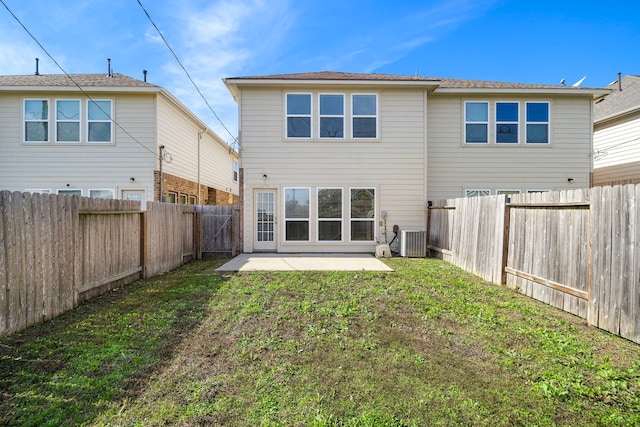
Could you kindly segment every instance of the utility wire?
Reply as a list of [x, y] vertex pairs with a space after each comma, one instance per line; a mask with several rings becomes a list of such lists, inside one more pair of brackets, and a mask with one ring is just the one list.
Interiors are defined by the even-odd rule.
[[158, 33], [166, 46], [173, 55], [176, 60], [194, 87], [209, 109], [222, 126], [233, 139], [233, 144], [237, 143], [237, 138], [229, 130], [222, 121], [218, 115], [213, 109], [210, 104], [201, 91], [195, 82], [170, 45], [140, 0], [136, 0], [146, 15], [147, 17]]
[[55, 64], [63, 73], [80, 91], [83, 94], [110, 119], [110, 121], [120, 129], [134, 141], [147, 151], [154, 155], [155, 157], [159, 158], [158, 154], [154, 151], [150, 149], [143, 144], [115, 120], [111, 117], [110, 113], [104, 111], [100, 105], [94, 101], [92, 97], [75, 81], [55, 59], [39, 41], [28, 29], [6, 4], [4, 0], [0, 0], [3, 5], [18, 23], [43, 51]]

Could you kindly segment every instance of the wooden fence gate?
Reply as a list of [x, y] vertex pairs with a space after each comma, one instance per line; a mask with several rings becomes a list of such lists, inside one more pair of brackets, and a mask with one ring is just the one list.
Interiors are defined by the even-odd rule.
[[237, 206], [196, 206], [195, 211], [201, 215], [202, 221], [202, 259], [212, 259], [233, 257], [238, 254], [239, 246], [239, 227], [240, 223], [239, 218], [239, 210]]

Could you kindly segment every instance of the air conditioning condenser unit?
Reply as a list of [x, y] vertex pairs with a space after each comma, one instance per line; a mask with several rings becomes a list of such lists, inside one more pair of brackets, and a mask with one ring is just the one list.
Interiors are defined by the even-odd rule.
[[400, 255], [403, 257], [426, 257], [426, 231], [402, 230], [401, 231], [400, 250]]

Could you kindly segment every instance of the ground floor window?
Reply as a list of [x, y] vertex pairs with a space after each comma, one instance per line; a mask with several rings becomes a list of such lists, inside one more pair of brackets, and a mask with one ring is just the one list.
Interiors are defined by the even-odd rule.
[[375, 241], [375, 219], [376, 201], [374, 188], [352, 188], [350, 191], [350, 241]]
[[310, 188], [284, 188], [285, 210], [285, 241], [309, 241]]
[[318, 188], [317, 193], [317, 220], [318, 242], [333, 241], [342, 241], [343, 213], [343, 192], [341, 188]]

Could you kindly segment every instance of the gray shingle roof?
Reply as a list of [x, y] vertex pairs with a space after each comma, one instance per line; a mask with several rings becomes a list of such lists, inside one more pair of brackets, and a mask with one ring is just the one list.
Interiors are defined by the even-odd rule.
[[157, 86], [121, 74], [115, 73], [110, 77], [106, 74], [75, 74], [67, 75], [63, 74], [45, 75], [14, 75], [0, 76], [0, 87], [77, 87], [76, 84], [84, 88], [90, 87], [117, 88], [160, 88]]
[[618, 81], [616, 81], [606, 87], [614, 91], [597, 101], [594, 106], [594, 122], [596, 122], [619, 115], [623, 113], [640, 109], [640, 76], [636, 75], [628, 75], [621, 78], [622, 91], [619, 91]]
[[[260, 76], [237, 77], [225, 79], [231, 83], [235, 80], [322, 80], [347, 81], [383, 81], [406, 82], [432, 82], [440, 88], [453, 89], [568, 89], [569, 87], [558, 85], [538, 84], [503, 82], [445, 78], [383, 74], [348, 73], [328, 71], [318, 72], [287, 74], [266, 75]], [[585, 88], [575, 88], [573, 89], [580, 90]]]

